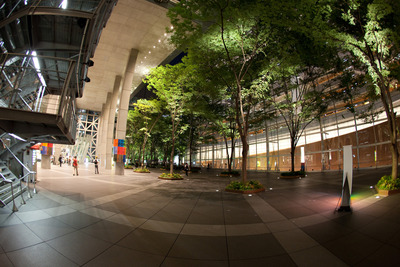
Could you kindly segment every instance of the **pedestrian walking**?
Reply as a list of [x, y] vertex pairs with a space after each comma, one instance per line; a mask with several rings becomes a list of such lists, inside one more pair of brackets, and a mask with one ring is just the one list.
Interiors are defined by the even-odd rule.
[[186, 176], [188, 176], [188, 172], [189, 168], [187, 163], [185, 163], [184, 168], [184, 169]]
[[99, 174], [98, 165], [98, 163], [97, 156], [94, 161], [95, 169], [95, 174]]
[[58, 160], [59, 162], [60, 167], [62, 167], [62, 155], [60, 155]]
[[73, 175], [74, 177], [76, 173], [76, 176], [80, 175], [78, 173], [78, 161], [76, 156], [74, 156], [73, 161], [72, 165], [73, 164], [74, 171]]

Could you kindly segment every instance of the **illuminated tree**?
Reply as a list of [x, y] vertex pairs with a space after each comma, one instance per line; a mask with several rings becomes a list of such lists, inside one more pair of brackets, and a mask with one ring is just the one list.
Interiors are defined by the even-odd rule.
[[[189, 54], [197, 54], [196, 58], [200, 65], [208, 65], [212, 67], [224, 83], [230, 98], [234, 104], [236, 125], [243, 145], [242, 154], [242, 181], [247, 182], [247, 161], [249, 146], [247, 139], [250, 125], [251, 110], [263, 93], [250, 86], [253, 79], [261, 67], [259, 60], [266, 57], [265, 51], [273, 51], [276, 30], [264, 20], [263, 9], [263, 3], [256, 1], [234, 1], [220, 0], [212, 1], [190, 0], [182, 0], [168, 12], [173, 27], [172, 42], [179, 47], [187, 50]], [[209, 61], [208, 64], [203, 61]]]
[[395, 109], [392, 98], [391, 91], [397, 89], [397, 84], [400, 77], [399, 65], [400, 53], [399, 41], [400, 25], [400, 20], [398, 14], [400, 7], [400, 2], [395, 0], [345, 0], [334, 1], [327, 0], [316, 3], [319, 8], [320, 13], [314, 19], [312, 28], [315, 36], [323, 42], [327, 42], [349, 52], [362, 64], [367, 68], [367, 74], [372, 82], [373, 87], [372, 93], [380, 97], [388, 122], [392, 155], [392, 179], [396, 179], [398, 175], [398, 166], [399, 152], [397, 141], [399, 132]]
[[144, 167], [146, 144], [148, 139], [151, 135], [152, 130], [158, 121], [162, 114], [161, 109], [161, 102], [156, 99], [150, 100], [143, 99], [139, 99], [134, 105], [135, 108], [132, 115], [134, 120], [140, 123], [141, 128], [137, 130], [143, 137], [142, 147], [141, 152], [142, 152], [141, 163], [142, 168]]
[[150, 74], [146, 77], [145, 81], [149, 86], [150, 89], [154, 91], [158, 98], [166, 104], [165, 108], [169, 113], [171, 121], [171, 144], [170, 167], [170, 174], [173, 175], [173, 164], [175, 144], [177, 138], [177, 134], [180, 134], [185, 131], [188, 126], [182, 123], [183, 114], [186, 112], [188, 103], [192, 97], [193, 93], [193, 88], [190, 87], [190, 79], [193, 70], [190, 65], [186, 65], [183, 63], [172, 65], [159, 66], [152, 70]]

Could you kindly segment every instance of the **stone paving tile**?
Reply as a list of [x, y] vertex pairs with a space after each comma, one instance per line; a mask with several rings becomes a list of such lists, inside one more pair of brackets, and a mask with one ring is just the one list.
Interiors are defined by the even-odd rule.
[[101, 175], [94, 175], [90, 165], [81, 165], [80, 177], [72, 177], [70, 166], [56, 167], [50, 170], [38, 169], [37, 193], [23, 206], [17, 198], [18, 212], [12, 213], [10, 205], [0, 211], [0, 266], [21, 266], [29, 263], [33, 266], [251, 266], [377, 266], [397, 266], [400, 249], [400, 195], [377, 198], [370, 187], [387, 169], [362, 170], [354, 173], [355, 182], [353, 189], [356, 196], [351, 200], [353, 212], [335, 213], [340, 195], [342, 176], [339, 172], [311, 173], [304, 179], [286, 180], [277, 178], [277, 173], [249, 172], [249, 177], [260, 180], [267, 188], [266, 192], [250, 195], [246, 195], [224, 192], [224, 187], [232, 180], [240, 180], [239, 177], [218, 177], [219, 171], [211, 169], [200, 173], [192, 173], [182, 181], [165, 181], [156, 178], [162, 172], [156, 169], [146, 176], [127, 171], [123, 176], [116, 176], [109, 170], [100, 169]]
[[199, 236], [179, 235], [168, 254], [169, 258], [170, 257], [201, 260], [228, 260], [228, 252], [227, 248], [226, 237], [205, 236]]
[[[13, 264], [12, 266], [49, 266], [49, 263], [54, 264], [58, 267], [70, 267], [79, 266], [78, 264], [72, 261], [45, 243], [35, 245], [19, 250], [8, 253], [9, 258]], [[8, 266], [6, 265], [0, 264], [2, 266]]]
[[176, 234], [158, 232], [142, 229], [137, 229], [130, 233], [125, 237], [118, 242], [117, 245], [123, 247], [142, 252], [158, 255], [166, 255], [173, 245], [178, 235]]

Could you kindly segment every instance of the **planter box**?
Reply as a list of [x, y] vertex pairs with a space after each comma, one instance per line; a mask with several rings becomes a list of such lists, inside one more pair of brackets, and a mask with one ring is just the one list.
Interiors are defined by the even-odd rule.
[[138, 173], [150, 173], [150, 171], [145, 172], [141, 171], [137, 171], [133, 170], [133, 172]]
[[388, 196], [393, 195], [399, 193], [400, 193], [400, 189], [390, 190], [386, 190], [378, 189], [376, 185], [375, 188], [377, 192], [379, 195]]
[[265, 188], [259, 188], [261, 189], [247, 190], [239, 190], [229, 189], [225, 189], [226, 192], [238, 193], [245, 194], [250, 194], [257, 193], [265, 191]]
[[219, 174], [220, 177], [239, 177], [240, 175], [240, 173], [236, 174]]
[[297, 175], [289, 176], [291, 175], [287, 176], [284, 176], [280, 175], [280, 178], [283, 179], [294, 179], [303, 178], [306, 176], [304, 175]]
[[169, 180], [183, 180], [183, 178], [168, 178], [160, 177], [159, 175], [158, 179]]
[[[298, 172], [300, 171], [296, 171], [294, 172], [281, 172], [280, 174], [280, 178], [285, 179], [291, 179], [304, 178], [306, 175], [306, 173]], [[292, 175], [287, 175], [288, 174], [294, 174]], [[286, 174], [286, 175], [282, 175], [285, 174]]]

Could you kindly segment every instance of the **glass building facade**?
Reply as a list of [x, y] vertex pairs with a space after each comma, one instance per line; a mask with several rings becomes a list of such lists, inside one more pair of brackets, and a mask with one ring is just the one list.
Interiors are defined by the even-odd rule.
[[[298, 142], [295, 153], [295, 170], [300, 170], [303, 162], [306, 171], [341, 170], [343, 163], [343, 157], [342, 150], [344, 145], [352, 145], [353, 155], [353, 168], [363, 168], [389, 166], [393, 162], [390, 148], [389, 133], [387, 129], [386, 115], [382, 112], [376, 119], [367, 121], [358, 118], [352, 113], [343, 108], [328, 112], [318, 120], [314, 120], [304, 131]], [[248, 170], [271, 171], [290, 171], [291, 167], [290, 140], [288, 129], [283, 121], [279, 119], [272, 121], [266, 121], [262, 127], [251, 130], [248, 137], [249, 147]], [[226, 144], [220, 136], [215, 144], [203, 144], [192, 157], [193, 165], [205, 167], [209, 165], [214, 168], [227, 169]], [[242, 163], [242, 145], [239, 137], [235, 144], [232, 169], [241, 169]], [[359, 112], [363, 112], [360, 107]]]

